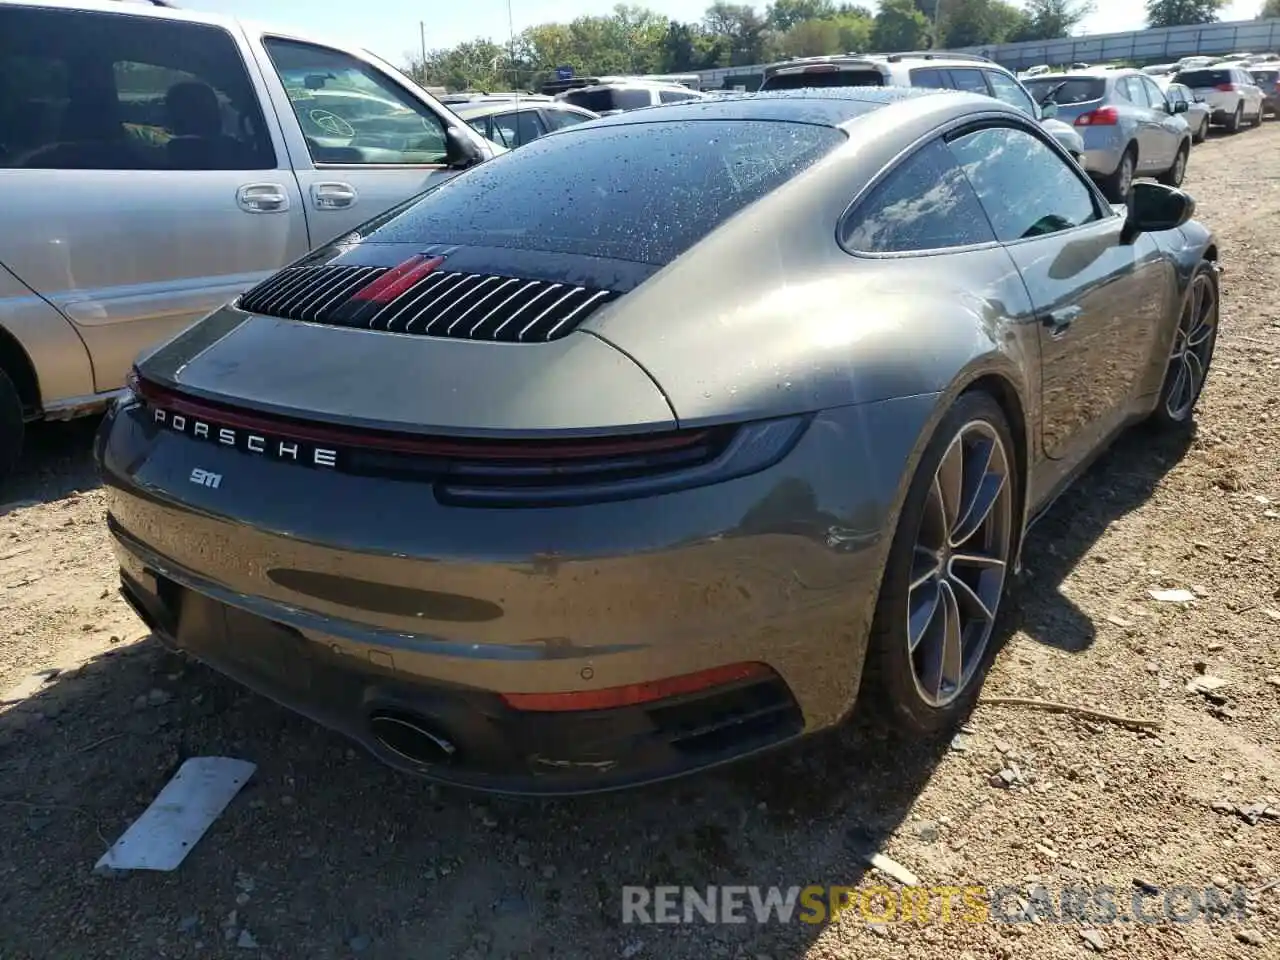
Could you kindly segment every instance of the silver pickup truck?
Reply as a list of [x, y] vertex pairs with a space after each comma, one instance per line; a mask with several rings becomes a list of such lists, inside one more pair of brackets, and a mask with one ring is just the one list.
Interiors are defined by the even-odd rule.
[[220, 16], [176, 9], [157, 2], [9, 0], [0, 4], [0, 476], [13, 465], [21, 448], [25, 421], [63, 419], [100, 409], [119, 388], [138, 352], [170, 336], [298, 256], [461, 169], [502, 152], [388, 63], [362, 51]]

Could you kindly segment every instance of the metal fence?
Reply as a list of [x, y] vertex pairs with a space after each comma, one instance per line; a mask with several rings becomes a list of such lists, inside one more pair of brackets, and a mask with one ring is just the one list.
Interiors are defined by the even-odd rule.
[[[1016, 72], [1040, 64], [1065, 65], [1078, 62], [1101, 63], [1122, 60], [1142, 65], [1160, 62], [1171, 62], [1191, 55], [1221, 55], [1238, 52], [1280, 52], [1280, 18], [1151, 29], [1131, 32], [1074, 37], [1052, 40], [958, 48], [957, 52], [973, 53], [985, 56]], [[765, 65], [758, 64], [699, 71], [702, 89], [732, 89], [737, 86], [754, 91], [762, 81]]]

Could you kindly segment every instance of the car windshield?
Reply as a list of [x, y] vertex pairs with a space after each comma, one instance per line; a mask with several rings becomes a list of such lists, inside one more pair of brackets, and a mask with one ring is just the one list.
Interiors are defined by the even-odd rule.
[[1024, 81], [1024, 85], [1037, 101], [1042, 103], [1050, 101], [1062, 106], [1094, 101], [1103, 98], [1105, 91], [1105, 80], [1098, 78], [1068, 78], [1041, 77]]
[[[578, 127], [491, 160], [423, 194], [418, 201], [377, 227], [367, 238], [373, 242], [459, 243], [597, 256], [661, 264], [674, 259], [725, 220], [778, 187], [845, 142], [847, 136], [839, 129], [805, 123], [751, 120], [695, 120]], [[877, 109], [877, 104], [850, 104], [852, 115]]]
[[881, 86], [884, 82], [880, 72], [875, 69], [855, 69], [816, 71], [809, 71], [798, 73], [777, 74], [766, 78], [761, 88], [765, 90], [788, 90], [825, 87], [868, 86]]
[[1183, 71], [1176, 75], [1175, 81], [1192, 88], [1206, 88], [1233, 83], [1234, 81], [1231, 71], [1223, 70], [1202, 69]]

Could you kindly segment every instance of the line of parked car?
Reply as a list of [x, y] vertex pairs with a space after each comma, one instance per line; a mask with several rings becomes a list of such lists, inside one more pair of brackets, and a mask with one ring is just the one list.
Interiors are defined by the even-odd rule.
[[[541, 93], [456, 94], [437, 99], [382, 59], [348, 45], [165, 4], [108, 0], [11, 0], [0, 5], [0, 180], [6, 224], [0, 235], [0, 476], [14, 464], [28, 422], [99, 412], [120, 389], [132, 360], [291, 260], [469, 167], [565, 127], [636, 109], [741, 94], [692, 90], [673, 78], [578, 77], [551, 82]], [[1008, 70], [984, 58], [925, 51], [871, 56], [848, 55], [790, 60], [768, 68], [763, 88], [890, 86], [945, 88], [994, 96], [1031, 117], [1094, 176], [1114, 203], [1124, 199], [1134, 176], [1154, 176], [1174, 186], [1183, 180], [1190, 142], [1202, 138], [1210, 123], [1252, 123], [1274, 104], [1230, 65], [1176, 75], [1166, 94], [1136, 70], [1040, 77], [1023, 83]]]

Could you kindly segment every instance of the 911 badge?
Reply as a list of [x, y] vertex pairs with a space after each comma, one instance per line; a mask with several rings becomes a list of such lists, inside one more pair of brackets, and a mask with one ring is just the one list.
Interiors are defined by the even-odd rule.
[[191, 472], [189, 479], [193, 483], [212, 489], [218, 489], [222, 481], [222, 476], [221, 474], [199, 468], [194, 468]]

